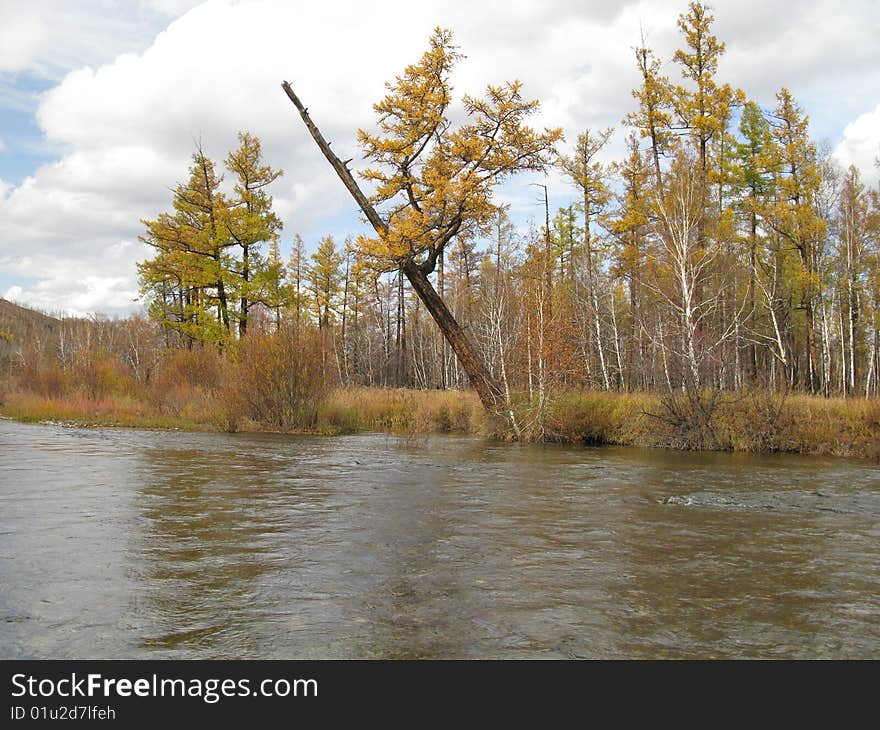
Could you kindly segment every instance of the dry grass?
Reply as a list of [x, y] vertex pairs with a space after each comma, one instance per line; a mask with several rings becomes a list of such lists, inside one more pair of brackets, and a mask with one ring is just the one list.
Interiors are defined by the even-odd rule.
[[[788, 397], [760, 392], [719, 394], [711, 399], [710, 433], [695, 426], [688, 399], [643, 393], [567, 392], [553, 396], [546, 408], [542, 438], [560, 443], [730, 450], [752, 452], [786, 452], [880, 459], [880, 400], [825, 398], [798, 395]], [[419, 442], [432, 433], [449, 433], [498, 438], [510, 437], [484, 412], [474, 392], [391, 389], [355, 387], [331, 390], [317, 408], [315, 421], [283, 427], [273, 419], [264, 421], [247, 414], [236, 415], [238, 431], [279, 431], [333, 434], [378, 431], [407, 436]], [[80, 392], [50, 395], [0, 383], [0, 415], [24, 421], [60, 422], [88, 426], [123, 426], [158, 429], [223, 430], [225, 417], [217, 414], [229, 405], [206, 389], [180, 379], [174, 387], [166, 387], [163, 398], [126, 392], [90, 398]], [[526, 405], [521, 405], [521, 418], [528, 417]]]
[[[610, 444], [701, 450], [706, 449], [741, 451], [756, 453], [783, 452], [868, 458], [880, 461], [880, 400], [826, 398], [804, 395], [786, 396], [759, 391], [702, 395], [698, 405], [683, 396], [670, 397], [651, 394], [570, 393], [555, 398], [548, 412], [547, 434], [553, 440], [571, 443]], [[694, 411], [697, 406], [707, 408], [710, 413], [708, 432]]]
[[0, 415], [24, 422], [46, 422], [95, 427], [103, 426], [112, 427], [120, 426], [153, 429], [216, 430], [207, 416], [183, 412], [178, 415], [163, 414], [146, 402], [128, 397], [116, 396], [91, 399], [75, 395], [46, 396], [28, 392], [15, 390], [6, 392], [0, 404]]
[[553, 441], [594, 445], [610, 444], [644, 446], [656, 446], [656, 425], [648, 414], [658, 409], [659, 397], [653, 394], [639, 393], [572, 392], [562, 394], [552, 399], [548, 408], [546, 422], [546, 437]]
[[784, 431], [791, 434], [791, 449], [804, 453], [867, 457], [880, 461], [880, 401], [857, 398], [838, 398], [826, 399], [803, 396], [796, 396], [788, 399]]
[[364, 431], [383, 431], [400, 434], [454, 433], [482, 435], [487, 433], [487, 419], [475, 393], [470, 392], [430, 390], [426, 391], [353, 387], [338, 389], [331, 393], [319, 411], [319, 423], [325, 432], [336, 433]]

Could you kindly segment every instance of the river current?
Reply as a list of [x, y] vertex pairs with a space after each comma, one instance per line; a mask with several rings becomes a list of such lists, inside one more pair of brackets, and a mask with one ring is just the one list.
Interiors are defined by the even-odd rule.
[[372, 434], [329, 438], [64, 428], [0, 421], [0, 658], [880, 658], [880, 467], [866, 462], [781, 455], [701, 454], [654, 450], [513, 445], [455, 437], [411, 439]]

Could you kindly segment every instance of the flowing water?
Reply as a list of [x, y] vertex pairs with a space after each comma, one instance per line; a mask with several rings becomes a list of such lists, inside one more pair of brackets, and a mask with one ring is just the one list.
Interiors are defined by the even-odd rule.
[[521, 446], [450, 437], [415, 441], [375, 434], [331, 438], [72, 429], [0, 421], [0, 658], [606, 658], [789, 657], [880, 658], [880, 468], [867, 462], [802, 457], [680, 453], [637, 449]]

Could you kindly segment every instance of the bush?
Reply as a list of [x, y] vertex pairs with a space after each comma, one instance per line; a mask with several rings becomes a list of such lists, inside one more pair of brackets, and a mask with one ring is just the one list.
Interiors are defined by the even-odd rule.
[[147, 388], [146, 397], [150, 404], [162, 412], [178, 415], [187, 410], [191, 413], [195, 407], [206, 405], [208, 395], [218, 389], [222, 383], [223, 363], [222, 356], [216, 350], [205, 347], [196, 347], [192, 349], [176, 349], [166, 350], [160, 359]]
[[646, 413], [656, 421], [657, 445], [686, 450], [717, 450], [731, 448], [725, 439], [725, 435], [719, 431], [717, 421], [721, 392], [715, 389], [703, 392], [667, 393], [659, 399], [658, 408]]
[[70, 370], [71, 383], [74, 389], [80, 392], [89, 400], [100, 400], [114, 394], [120, 394], [127, 390], [128, 375], [123, 370], [118, 358], [105, 351], [94, 352], [85, 350], [78, 354]]
[[63, 369], [57, 360], [48, 358], [36, 353], [27, 353], [16, 373], [19, 387], [23, 389], [45, 397], [59, 397], [67, 391], [67, 380]]
[[222, 386], [216, 394], [217, 410], [223, 427], [234, 429], [238, 418], [244, 417], [280, 430], [313, 429], [317, 426], [319, 409], [328, 392], [322, 365], [322, 339], [320, 333], [311, 329], [287, 326], [272, 334], [254, 332], [230, 346]]
[[596, 394], [566, 394], [552, 402], [548, 411], [546, 421], [546, 430], [549, 440], [592, 445], [598, 445], [615, 442], [614, 432], [619, 424], [613, 419], [613, 399]]
[[362, 428], [360, 417], [356, 409], [352, 406], [337, 402], [323, 404], [319, 413], [319, 430], [323, 433], [330, 435], [349, 434], [358, 432]]

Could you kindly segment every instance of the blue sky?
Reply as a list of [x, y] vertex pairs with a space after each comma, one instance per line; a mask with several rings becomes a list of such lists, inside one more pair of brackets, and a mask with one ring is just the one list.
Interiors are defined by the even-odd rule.
[[[148, 253], [138, 239], [142, 219], [169, 207], [169, 188], [184, 177], [195, 137], [219, 161], [234, 144], [237, 130], [249, 129], [263, 140], [266, 159], [287, 172], [274, 189], [277, 210], [285, 222], [284, 248], [298, 231], [310, 245], [329, 232], [341, 239], [362, 230], [353, 205], [312, 144], [279, 87], [282, 78], [291, 81], [340, 155], [359, 159], [353, 130], [371, 125], [371, 103], [383, 95], [383, 84], [419, 56], [434, 25], [451, 27], [466, 56], [453, 76], [456, 92], [478, 93], [485, 83], [522, 78], [526, 93], [543, 101], [537, 125], [562, 126], [571, 140], [585, 128], [619, 127], [605, 158], [619, 156], [626, 133], [619, 120], [633, 106], [629, 91], [638, 81], [631, 55], [641, 29], [664, 62], [681, 43], [674, 22], [687, 3], [662, 1], [564, 0], [543, 4], [525, 0], [474, 0], [465, 7], [445, 2], [327, 0], [320, 4], [270, 0], [66, 0], [0, 0], [0, 295], [54, 312], [126, 314], [138, 307], [135, 263]], [[718, 73], [768, 108], [779, 86], [788, 86], [811, 117], [813, 136], [830, 144], [841, 164], [857, 163], [871, 182], [878, 177], [872, 162], [880, 147], [880, 5], [874, 0], [801, 0], [795, 13], [786, 0], [719, 0], [713, 4], [716, 34], [728, 45]], [[558, 175], [517, 179], [500, 191], [520, 223], [542, 215], [531, 182], [548, 183], [554, 209], [575, 197]]]
[[33, 173], [39, 166], [57, 158], [59, 152], [51, 149], [46, 143], [35, 116], [40, 93], [50, 89], [54, 82], [28, 72], [16, 73], [6, 72], [0, 76], [0, 126], [3, 146], [0, 150], [0, 179], [17, 186], [28, 175]]

